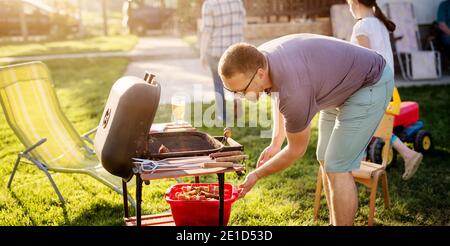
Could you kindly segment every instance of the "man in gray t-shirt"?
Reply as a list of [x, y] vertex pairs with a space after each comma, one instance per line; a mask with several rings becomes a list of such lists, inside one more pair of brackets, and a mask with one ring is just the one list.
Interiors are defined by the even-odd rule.
[[[230, 46], [221, 58], [219, 65], [219, 73], [227, 90], [242, 95], [255, 102], [263, 92], [273, 95], [273, 128], [272, 143], [261, 154], [257, 164], [258, 168], [249, 174], [242, 185], [241, 198], [245, 195], [260, 178], [285, 169], [306, 153], [310, 135], [310, 122], [317, 112], [321, 112], [319, 123], [319, 136], [317, 157], [322, 169], [325, 190], [330, 211], [330, 223], [337, 225], [351, 225], [357, 208], [357, 191], [351, 172], [358, 169], [366, 147], [383, 115], [391, 96], [393, 88], [393, 75], [382, 56], [370, 50], [333, 38], [311, 34], [299, 34], [286, 36], [267, 42], [258, 48], [242, 43]], [[281, 150], [282, 144], [287, 136], [288, 145]]]

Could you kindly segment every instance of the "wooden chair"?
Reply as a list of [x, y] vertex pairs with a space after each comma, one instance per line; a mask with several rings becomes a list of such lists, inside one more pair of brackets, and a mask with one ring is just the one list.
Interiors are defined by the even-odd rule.
[[[390, 199], [389, 199], [387, 175], [385, 169], [386, 169], [390, 146], [390, 140], [392, 136], [394, 116], [389, 114], [385, 114], [376, 131], [374, 136], [383, 139], [385, 143], [382, 152], [383, 161], [381, 165], [365, 161], [362, 161], [360, 169], [352, 172], [355, 181], [364, 185], [371, 190], [370, 199], [368, 221], [369, 226], [373, 225], [375, 209], [376, 196], [379, 180], [381, 179], [383, 195], [384, 195], [384, 202], [385, 208], [389, 208]], [[314, 207], [314, 220], [317, 220], [320, 207], [320, 202], [322, 190], [322, 176], [320, 166], [319, 168], [316, 185], [316, 189]]]

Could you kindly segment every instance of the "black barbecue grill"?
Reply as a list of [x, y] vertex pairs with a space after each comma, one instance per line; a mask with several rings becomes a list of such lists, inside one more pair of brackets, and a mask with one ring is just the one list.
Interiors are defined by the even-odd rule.
[[[224, 172], [241, 172], [244, 167], [234, 164], [246, 158], [242, 151], [244, 147], [231, 138], [231, 130], [225, 129], [224, 136], [213, 137], [190, 126], [175, 128], [176, 131], [150, 132], [151, 127], [159, 104], [161, 88], [159, 84], [154, 81], [154, 75], [147, 72], [143, 80], [132, 76], [122, 77], [113, 85], [100, 122], [95, 139], [95, 148], [97, 155], [105, 169], [112, 174], [117, 176], [122, 177], [125, 215], [125, 221], [127, 225], [141, 225], [142, 183], [149, 184], [150, 180], [165, 178], [174, 178], [186, 176], [194, 176], [198, 184], [200, 175], [217, 174], [219, 181], [219, 225], [223, 225], [224, 183]], [[134, 175], [136, 179], [136, 218], [129, 218], [127, 194], [127, 184]], [[170, 221], [164, 216], [148, 216], [143, 219], [155, 219], [155, 225]], [[168, 171], [166, 167], [171, 167], [170, 163], [177, 163], [177, 167]], [[164, 169], [156, 169], [158, 163], [164, 163]], [[142, 165], [149, 165], [151, 163], [153, 169], [143, 168]], [[163, 145], [166, 151], [160, 152]], [[184, 166], [179, 163], [189, 163]], [[206, 169], [206, 164], [211, 165]]]

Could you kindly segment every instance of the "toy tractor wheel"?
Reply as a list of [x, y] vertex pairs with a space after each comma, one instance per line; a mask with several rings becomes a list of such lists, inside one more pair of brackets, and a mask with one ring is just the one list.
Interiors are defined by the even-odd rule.
[[420, 130], [417, 134], [414, 141], [414, 149], [419, 152], [424, 153], [429, 152], [432, 148], [433, 146], [431, 133], [428, 131], [424, 130]]
[[[383, 150], [386, 146], [384, 140], [383, 140], [379, 138], [375, 138], [371, 143], [369, 146], [368, 153], [369, 161], [374, 162], [372, 163], [382, 164], [383, 160], [382, 157]], [[390, 148], [388, 157], [387, 164], [388, 167], [394, 164], [395, 164], [397, 158], [396, 153], [393, 149], [391, 145]]]
[[392, 148], [394, 147], [390, 146], [387, 165], [388, 168], [393, 166], [394, 165], [395, 165], [397, 158], [397, 152]]

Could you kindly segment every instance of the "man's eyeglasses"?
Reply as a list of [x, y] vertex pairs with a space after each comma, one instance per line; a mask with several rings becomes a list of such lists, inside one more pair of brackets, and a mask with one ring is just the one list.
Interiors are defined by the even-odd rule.
[[234, 91], [224, 86], [224, 87], [227, 91], [231, 92], [240, 97], [244, 97], [248, 88], [252, 82], [256, 75], [258, 71], [258, 69], [257, 69], [244, 89], [239, 91]]

